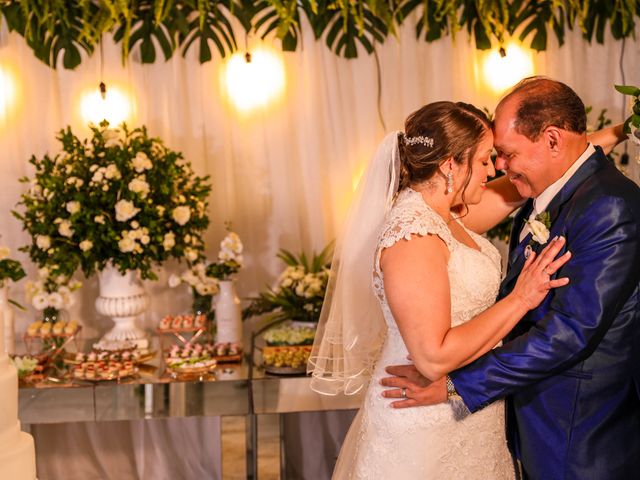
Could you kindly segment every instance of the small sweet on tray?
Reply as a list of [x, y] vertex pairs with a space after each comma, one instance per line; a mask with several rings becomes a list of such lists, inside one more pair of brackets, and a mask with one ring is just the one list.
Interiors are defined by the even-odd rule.
[[79, 329], [78, 321], [72, 320], [68, 322], [63, 320], [59, 320], [53, 323], [38, 321], [31, 323], [28, 327], [26, 332], [27, 336], [34, 337], [44, 337], [55, 336], [59, 337], [66, 336], [70, 336], [76, 333]]
[[202, 314], [197, 315], [189, 314], [184, 315], [179, 315], [175, 316], [167, 315], [159, 321], [158, 332], [162, 333], [169, 332], [182, 332], [199, 330], [206, 327], [207, 320], [206, 315]]
[[305, 368], [312, 349], [312, 345], [301, 345], [297, 346], [268, 346], [263, 348], [262, 354], [265, 367], [287, 367], [296, 369], [300, 368], [303, 369]]

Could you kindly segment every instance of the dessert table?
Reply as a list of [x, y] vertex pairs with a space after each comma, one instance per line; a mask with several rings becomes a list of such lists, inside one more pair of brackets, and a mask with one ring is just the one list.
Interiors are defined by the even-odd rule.
[[[219, 364], [213, 373], [200, 378], [176, 379], [167, 374], [160, 354], [145, 364], [137, 376], [117, 381], [50, 380], [31, 385], [21, 385], [19, 392], [19, 419], [24, 424], [37, 424], [79, 422], [92, 422], [202, 416], [244, 416], [246, 421], [246, 458], [247, 478], [257, 478], [257, 415], [302, 412], [319, 412], [357, 409], [361, 400], [359, 396], [323, 396], [310, 390], [310, 378], [305, 376], [278, 376], [265, 373], [261, 366], [260, 351], [249, 351], [240, 363]], [[281, 447], [281, 478], [284, 478], [285, 449]], [[153, 338], [152, 349], [158, 350], [158, 338]]]

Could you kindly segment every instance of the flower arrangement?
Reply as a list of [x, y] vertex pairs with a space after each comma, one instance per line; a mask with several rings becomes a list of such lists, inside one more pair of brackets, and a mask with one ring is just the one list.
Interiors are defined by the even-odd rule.
[[53, 157], [46, 155], [40, 159], [33, 156], [29, 161], [35, 168], [35, 177], [20, 179], [31, 186], [20, 198], [25, 212], [13, 212], [33, 239], [32, 243], [22, 248], [39, 267], [48, 267], [52, 276], [70, 278], [79, 267], [87, 277], [104, 269], [109, 262], [123, 273], [129, 270], [139, 270], [142, 279], [157, 279], [151, 267], [171, 257], [180, 258], [185, 257], [194, 262], [201, 258], [203, 249], [202, 232], [208, 227], [207, 198], [211, 188], [206, 177], [197, 177], [181, 154], [165, 147], [159, 139], [149, 137], [145, 127], [130, 130], [124, 123], [117, 129], [110, 129], [107, 121], [92, 127], [92, 138], [81, 140], [68, 127], [56, 136], [62, 145], [62, 152]]
[[632, 142], [639, 146], [640, 146], [640, 88], [633, 86], [626, 86], [616, 85], [615, 88], [619, 93], [633, 97], [632, 114], [627, 119], [624, 124], [624, 131]]
[[218, 261], [210, 264], [207, 268], [207, 276], [221, 280], [227, 280], [239, 271], [243, 264], [243, 245], [240, 238], [235, 232], [231, 231], [231, 226], [228, 222], [226, 226], [228, 232], [224, 239], [220, 242], [220, 249], [218, 255]]
[[251, 299], [251, 303], [243, 312], [243, 319], [271, 312], [275, 312], [272, 320], [276, 321], [289, 319], [298, 321], [317, 322], [319, 318], [329, 278], [330, 264], [329, 256], [331, 244], [318, 254], [313, 254], [310, 259], [303, 253], [296, 255], [283, 249], [277, 255], [287, 266], [278, 279], [276, 286], [260, 293], [257, 297]]
[[43, 267], [38, 270], [38, 280], [34, 281], [27, 281], [25, 284], [25, 295], [27, 299], [33, 306], [37, 310], [47, 310], [51, 312], [69, 308], [75, 304], [75, 296], [72, 294], [82, 286], [81, 282], [69, 279], [62, 275], [52, 275], [51, 270], [47, 267]]
[[190, 267], [180, 275], [171, 274], [168, 281], [169, 285], [172, 289], [183, 283], [190, 286], [193, 297], [193, 312], [207, 312], [211, 311], [212, 297], [219, 292], [218, 280], [225, 280], [239, 271], [243, 263], [243, 245], [238, 235], [229, 229], [231, 224], [227, 224], [228, 235], [221, 241], [218, 261], [207, 265], [203, 260], [191, 264], [187, 258]]

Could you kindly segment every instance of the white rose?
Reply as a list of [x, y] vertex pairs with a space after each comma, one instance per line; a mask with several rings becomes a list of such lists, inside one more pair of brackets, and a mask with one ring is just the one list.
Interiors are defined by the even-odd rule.
[[150, 190], [150, 186], [145, 180], [145, 176], [141, 176], [135, 178], [129, 182], [128, 186], [129, 190], [135, 193], [139, 193], [142, 198], [145, 198], [148, 194]]
[[9, 248], [5, 246], [0, 246], [0, 260], [7, 258], [9, 256], [11, 252]]
[[49, 236], [43, 235], [37, 235], [36, 238], [36, 244], [38, 248], [43, 250], [47, 250], [49, 249], [51, 245], [51, 241]]
[[47, 278], [49, 275], [49, 270], [47, 267], [43, 267], [39, 269], [38, 270], [38, 274], [39, 278]]
[[135, 249], [136, 245], [135, 240], [127, 236], [125, 236], [118, 242], [118, 246], [121, 252], [126, 253], [131, 252]]
[[190, 248], [186, 248], [184, 252], [185, 253], [185, 257], [191, 262], [197, 260], [198, 256], [198, 252], [195, 250]]
[[102, 133], [103, 137], [105, 141], [105, 147], [108, 148], [113, 147], [118, 145], [119, 141], [119, 137], [118, 130], [112, 129], [105, 129]]
[[136, 172], [140, 173], [145, 170], [152, 169], [152, 162], [144, 152], [137, 152], [136, 156], [133, 158], [132, 163]]
[[175, 208], [172, 213], [172, 218], [180, 225], [185, 225], [189, 221], [191, 214], [190, 208], [186, 205], [182, 205]]
[[91, 164], [89, 171], [92, 173], [96, 171], [99, 167], [97, 164], [93, 164], [92, 166]]
[[199, 283], [199, 279], [191, 270], [187, 270], [181, 277], [184, 282], [191, 286], [195, 286]]
[[104, 178], [104, 174], [101, 168], [93, 174], [92, 178], [92, 182], [97, 183], [101, 182]]
[[181, 281], [180, 277], [174, 274], [171, 274], [168, 280], [168, 284], [170, 288], [174, 288], [177, 286], [181, 283]]
[[93, 245], [92, 241], [88, 240], [82, 240], [84, 241], [80, 242], [79, 246], [82, 251], [86, 251], [90, 250], [93, 246]]
[[59, 234], [63, 236], [68, 238], [72, 237], [74, 232], [72, 228], [71, 229], [71, 224], [68, 220], [64, 220], [59, 224], [58, 229]]
[[528, 222], [531, 233], [532, 231], [533, 240], [543, 245], [547, 243], [549, 239], [550, 233], [546, 226], [541, 222], [537, 220], [533, 220]]
[[48, 299], [49, 306], [56, 309], [61, 309], [63, 306], [63, 300], [62, 296], [58, 293], [54, 292], [49, 294]]
[[107, 179], [120, 179], [121, 177], [120, 171], [118, 169], [115, 164], [109, 164], [106, 168], [104, 174]]
[[74, 214], [80, 211], [80, 203], [77, 201], [70, 201], [66, 203], [66, 209], [70, 214]]
[[45, 293], [41, 292], [33, 296], [32, 305], [38, 310], [43, 310], [49, 306], [49, 296]]
[[172, 232], [170, 232], [164, 235], [163, 243], [163, 246], [165, 251], [171, 250], [175, 245], [175, 234]]
[[144, 245], [146, 245], [150, 243], [150, 239], [149, 235], [142, 235], [141, 239], [140, 237], [140, 242]]
[[116, 220], [123, 222], [128, 220], [134, 217], [140, 210], [134, 206], [133, 202], [126, 200], [119, 200], [115, 206], [116, 216]]
[[229, 232], [227, 236], [223, 239], [220, 245], [221, 249], [227, 249], [237, 254], [242, 253], [243, 247], [242, 243], [238, 235], [234, 232]]
[[157, 211], [159, 216], [163, 216], [165, 211], [166, 210], [164, 206], [159, 205], [157, 206], [156, 207]]
[[94, 217], [94, 221], [99, 224], [103, 224], [105, 223], [104, 216], [102, 215], [98, 215]]
[[304, 285], [301, 283], [296, 286], [295, 291], [296, 295], [303, 297], [305, 292]]
[[290, 287], [293, 283], [293, 282], [291, 278], [285, 278], [281, 283], [282, 287]]

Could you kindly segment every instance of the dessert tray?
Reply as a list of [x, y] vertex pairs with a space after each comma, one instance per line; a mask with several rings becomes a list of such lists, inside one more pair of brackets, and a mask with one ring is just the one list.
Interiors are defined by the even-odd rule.
[[75, 365], [73, 369], [72, 375], [74, 379], [90, 381], [104, 381], [119, 380], [124, 378], [131, 377], [137, 373], [138, 369], [133, 361], [98, 361], [94, 362], [86, 361]]
[[188, 342], [182, 346], [175, 344], [169, 349], [165, 351], [165, 363], [168, 365], [179, 359], [200, 358], [205, 357], [214, 359], [219, 363], [223, 363], [240, 362], [242, 358], [242, 346], [237, 343], [197, 343], [193, 344]]
[[307, 363], [312, 349], [312, 345], [300, 345], [296, 346], [269, 346], [263, 347], [262, 351], [263, 365], [265, 372], [276, 374], [296, 374], [306, 373]]

